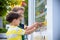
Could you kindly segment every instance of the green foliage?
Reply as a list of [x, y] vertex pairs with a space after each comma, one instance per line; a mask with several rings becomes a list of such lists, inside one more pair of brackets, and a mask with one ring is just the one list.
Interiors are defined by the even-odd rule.
[[6, 28], [6, 24], [8, 24], [8, 23], [5, 18], [4, 16], [3, 18], [3, 28]]
[[25, 13], [24, 14], [25, 24], [28, 25], [28, 0], [24, 1], [27, 3], [27, 6], [25, 6]]
[[0, 33], [6, 33], [8, 31], [4, 28], [0, 28]]
[[0, 16], [5, 16], [6, 15], [8, 3], [7, 0], [0, 0]]
[[10, 0], [0, 0], [0, 15], [1, 17], [6, 15], [7, 11], [11, 9], [9, 6], [10, 6], [10, 3], [14, 2]]

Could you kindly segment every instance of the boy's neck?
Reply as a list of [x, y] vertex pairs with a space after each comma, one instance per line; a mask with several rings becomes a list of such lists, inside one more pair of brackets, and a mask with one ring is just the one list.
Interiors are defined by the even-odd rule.
[[15, 27], [17, 26], [12, 23], [10, 23], [10, 25]]

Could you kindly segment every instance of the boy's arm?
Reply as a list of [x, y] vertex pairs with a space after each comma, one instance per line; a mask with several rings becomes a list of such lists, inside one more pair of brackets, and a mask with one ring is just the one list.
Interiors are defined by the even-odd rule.
[[29, 26], [25, 26], [24, 25], [25, 29], [30, 30], [35, 27], [38, 28], [40, 26], [41, 28], [42, 24], [42, 23], [35, 22], [35, 23], [28, 27]]
[[30, 34], [36, 30], [39, 26], [42, 26], [42, 24], [37, 22], [35, 23], [29, 27], [28, 26], [26, 30], [25, 28], [25, 34]]
[[36, 30], [35, 26], [34, 28], [33, 28], [30, 30], [25, 30], [25, 34], [30, 34]]

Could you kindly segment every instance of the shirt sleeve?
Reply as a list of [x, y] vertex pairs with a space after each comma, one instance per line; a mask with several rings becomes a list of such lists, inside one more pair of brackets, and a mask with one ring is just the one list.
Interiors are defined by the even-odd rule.
[[24, 29], [20, 29], [20, 27], [17, 32], [18, 34], [23, 35], [25, 34], [25, 30]]

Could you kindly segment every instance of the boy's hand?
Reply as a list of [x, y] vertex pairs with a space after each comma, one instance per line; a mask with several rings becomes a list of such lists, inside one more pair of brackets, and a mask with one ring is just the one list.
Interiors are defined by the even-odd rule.
[[28, 27], [24, 25], [24, 29], [27, 29]]
[[44, 24], [41, 22], [35, 22], [35, 25], [38, 26], [42, 26]]
[[39, 22], [35, 22], [34, 25], [34, 27], [38, 28], [39, 26]]
[[39, 26], [42, 27], [43, 25], [42, 21], [41, 23], [40, 21]]

